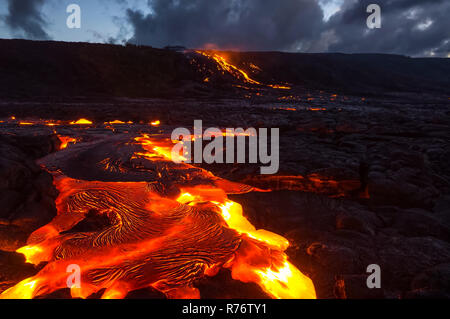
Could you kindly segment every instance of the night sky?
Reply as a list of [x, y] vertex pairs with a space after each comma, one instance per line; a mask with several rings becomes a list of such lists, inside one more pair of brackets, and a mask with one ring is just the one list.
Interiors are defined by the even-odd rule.
[[[76, 41], [123, 44], [127, 42], [158, 47], [169, 45], [181, 45], [191, 48], [208, 48], [261, 51], [271, 50], [297, 52], [389, 53], [423, 57], [450, 57], [450, 1], [445, 0], [240, 0], [15, 0], [2, 0], [0, 4], [0, 38], [19, 38], [41, 40]], [[72, 3], [78, 4], [82, 11], [82, 29], [69, 29], [66, 25], [66, 7]], [[369, 29], [366, 24], [367, 17], [366, 8], [371, 2], [380, 5], [382, 12], [382, 27], [378, 29]]]

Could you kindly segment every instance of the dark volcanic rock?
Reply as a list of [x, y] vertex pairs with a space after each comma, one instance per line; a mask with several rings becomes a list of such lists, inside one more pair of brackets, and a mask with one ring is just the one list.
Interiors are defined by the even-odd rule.
[[[15, 40], [0, 40], [0, 96], [5, 97], [64, 96], [125, 96], [130, 97], [183, 96], [190, 97], [216, 93], [211, 86], [226, 86], [229, 95], [234, 78], [217, 70], [217, 65], [206, 58], [193, 53], [185, 54], [143, 46], [56, 42], [46, 42]], [[253, 76], [262, 83], [289, 83], [304, 88], [376, 94], [384, 91], [418, 92], [422, 91], [441, 92], [448, 92], [449, 83], [450, 63], [445, 59], [417, 59], [396, 55], [374, 54], [314, 54], [267, 52], [225, 52], [228, 60]], [[353, 127], [342, 124], [337, 129], [347, 132], [354, 131]], [[257, 65], [262, 71], [254, 75], [249, 65]], [[211, 81], [203, 83], [205, 76], [211, 77]], [[317, 125], [313, 124], [315, 130]]]
[[447, 294], [447, 296], [450, 296], [450, 263], [440, 264], [431, 268], [425, 270], [421, 273], [414, 277], [413, 281], [411, 283], [411, 288], [415, 291], [421, 290], [422, 291], [445, 291]]
[[71, 293], [69, 288], [64, 288], [66, 289], [61, 289], [57, 290], [52, 293], [49, 294], [36, 297], [36, 299], [47, 299], [51, 300], [66, 299], [71, 299]]
[[166, 296], [161, 292], [151, 287], [147, 288], [146, 288], [133, 291], [129, 292], [126, 296], [125, 299], [166, 299]]
[[221, 269], [217, 275], [213, 277], [207, 277], [197, 282], [196, 286], [200, 291], [201, 298], [206, 299], [271, 299], [256, 283], [245, 283], [232, 279], [230, 270], [225, 269]]
[[369, 174], [369, 192], [371, 196], [371, 201], [377, 204], [393, 204], [402, 207], [414, 207], [433, 208], [435, 199], [440, 195], [438, 190], [433, 186], [432, 173], [425, 163], [425, 156], [419, 152], [401, 149], [398, 145], [387, 150], [385, 146], [382, 151], [376, 148], [372, 150], [371, 159], [371, 170]]
[[30, 233], [49, 222], [57, 214], [54, 202], [57, 196], [57, 191], [54, 186], [52, 176], [35, 164], [34, 160], [56, 150], [58, 143], [54, 136], [42, 136], [28, 137], [9, 135], [0, 135], [0, 245], [0, 249], [13, 251], [24, 245]]
[[368, 289], [367, 284], [367, 275], [344, 275], [336, 277], [335, 294], [336, 298], [345, 299], [349, 298], [354, 299], [382, 299], [386, 297], [382, 289], [372, 288], [374, 289]]
[[[440, 280], [449, 272], [450, 246], [448, 239], [448, 228], [435, 216], [428, 211], [417, 209], [403, 210], [397, 207], [380, 207], [373, 209], [349, 200], [333, 199], [324, 196], [290, 191], [280, 191], [269, 193], [253, 193], [231, 196], [232, 199], [242, 204], [249, 219], [259, 228], [264, 228], [281, 234], [288, 238], [292, 245], [288, 252], [294, 263], [304, 272], [310, 275], [314, 282], [319, 298], [374, 298], [425, 297], [425, 290], [442, 295], [449, 294], [448, 280]], [[370, 264], [376, 264], [381, 267], [382, 289], [369, 289], [366, 284], [367, 277], [371, 274], [365, 272]]]
[[38, 272], [33, 265], [25, 263], [25, 258], [23, 255], [13, 252], [7, 252], [0, 250], [0, 293], [14, 285], [18, 282], [34, 275]]

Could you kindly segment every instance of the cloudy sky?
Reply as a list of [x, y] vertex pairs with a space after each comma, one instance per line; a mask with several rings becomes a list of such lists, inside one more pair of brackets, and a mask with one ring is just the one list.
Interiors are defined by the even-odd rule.
[[[0, 5], [0, 38], [44, 39], [66, 41], [104, 42], [122, 44], [126, 42], [162, 47], [169, 45], [183, 45], [190, 48], [214, 48], [240, 50], [274, 50], [300, 52], [389, 53], [419, 56], [450, 57], [450, 0], [445, 0], [1, 0]], [[66, 26], [67, 6], [73, 3], [78, 4], [82, 11], [82, 29], [70, 29]], [[370, 30], [366, 24], [367, 16], [366, 7], [372, 3], [378, 4], [382, 11], [382, 28]]]

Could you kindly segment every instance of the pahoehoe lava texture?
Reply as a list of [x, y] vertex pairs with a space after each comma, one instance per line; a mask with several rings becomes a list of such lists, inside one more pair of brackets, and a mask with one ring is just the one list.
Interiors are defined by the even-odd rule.
[[128, 188], [125, 184], [116, 186], [106, 183], [79, 183], [81, 187], [72, 194], [63, 199], [62, 206], [68, 209], [59, 214], [82, 214], [92, 209], [107, 213], [112, 225], [103, 230], [89, 233], [68, 234], [60, 237], [61, 244], [54, 251], [53, 260], [64, 259], [76, 259], [86, 253], [90, 255], [107, 250], [114, 250], [118, 247], [131, 247], [137, 244], [139, 252], [125, 253], [119, 262], [92, 268], [86, 274], [86, 279], [96, 285], [101, 285], [113, 280], [123, 280], [135, 287], [143, 287], [161, 280], [161, 290], [187, 285], [204, 273], [205, 268], [227, 261], [239, 246], [240, 238], [236, 232], [225, 227], [219, 215], [208, 207], [197, 208], [180, 204], [172, 210], [161, 212], [153, 212], [144, 208], [152, 199], [144, 195], [150, 192], [145, 183], [134, 184]]
[[[55, 175], [55, 184], [60, 193], [56, 202], [58, 214], [48, 225], [34, 232], [28, 239], [28, 247], [38, 247], [45, 252], [37, 260], [50, 262], [37, 276], [40, 288], [32, 296], [38, 296], [64, 287], [64, 283], [57, 280], [68, 264], [80, 265], [83, 284], [93, 288], [88, 293], [96, 292], [103, 288], [121, 287], [122, 293], [151, 286], [170, 295], [172, 290], [192, 288], [194, 281], [204, 276], [211, 270], [232, 260], [242, 241], [242, 236], [232, 229], [228, 228], [217, 206], [207, 202], [187, 205], [175, 201], [183, 185], [217, 187], [224, 193], [243, 193], [253, 190], [249, 186], [223, 181], [204, 170], [185, 165], [174, 168], [174, 162], [159, 159], [153, 161], [133, 155], [140, 148], [130, 142], [130, 136], [120, 136], [103, 141], [77, 145], [67, 150], [50, 155], [39, 162]], [[100, 216], [107, 222], [97, 229], [83, 230], [81, 223], [91, 214]], [[91, 176], [91, 181], [81, 180], [83, 176]]]

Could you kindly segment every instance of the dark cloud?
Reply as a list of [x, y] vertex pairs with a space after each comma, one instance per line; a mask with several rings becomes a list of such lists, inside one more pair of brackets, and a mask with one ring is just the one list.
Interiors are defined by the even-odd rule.
[[[354, 2], [343, 10], [332, 17], [325, 27], [328, 33], [334, 34], [334, 41], [329, 43], [328, 50], [333, 51], [352, 53], [367, 52], [404, 54], [414, 56], [447, 56], [449, 52], [450, 38], [450, 1], [446, 0], [362, 0]], [[376, 3], [380, 5], [382, 12], [382, 29], [369, 30], [366, 26], [367, 15], [366, 8], [370, 3]]]
[[320, 34], [323, 18], [323, 13], [317, 1], [313, 0], [213, 0], [151, 0], [147, 3], [152, 9], [153, 13], [145, 15], [139, 10], [127, 9], [128, 20], [134, 29], [134, 36], [131, 41], [160, 47], [170, 44], [181, 44], [193, 48], [205, 47], [212, 44], [224, 49], [269, 50], [286, 50], [307, 49], [312, 41]]
[[[148, 8], [144, 13], [141, 0], [114, 0], [120, 8], [112, 6], [111, 18], [120, 29], [115, 38], [94, 36], [95, 40], [107, 42], [121, 43], [126, 40], [135, 43], [162, 47], [168, 45], [182, 45], [192, 48], [216, 47], [223, 49], [250, 50], [274, 50], [312, 52], [379, 53], [392, 53], [416, 56], [448, 56], [450, 45], [450, 0], [249, 0], [147, 0], [146, 4]], [[50, 39], [46, 30], [48, 26], [41, 10], [44, 3], [51, 0], [7, 0], [8, 12], [2, 19], [14, 35], [30, 39]], [[370, 3], [380, 4], [382, 11], [382, 29], [369, 30], [366, 25], [367, 14], [366, 9]], [[328, 21], [324, 21], [324, 14], [319, 3], [323, 5], [341, 5], [341, 10], [332, 16]], [[97, 0], [95, 5], [102, 3], [111, 4], [110, 0]], [[94, 35], [109, 34], [104, 30], [96, 30]], [[128, 40], [130, 30], [133, 36]]]
[[[181, 44], [192, 48], [203, 47], [212, 44], [223, 49], [260, 50], [279, 50], [313, 52], [352, 52], [394, 53], [418, 56], [426, 56], [432, 53], [438, 56], [447, 56], [450, 43], [450, 0], [345, 0], [340, 11], [324, 22], [323, 13], [318, 0], [149, 0], [148, 5], [153, 11], [147, 15], [136, 9], [127, 9], [127, 18], [135, 32], [131, 42], [161, 47], [170, 44]], [[377, 30], [369, 30], [366, 24], [367, 14], [366, 9], [370, 3], [378, 3], [382, 9], [382, 28]]]
[[8, 0], [8, 14], [3, 17], [6, 24], [14, 33], [22, 34], [25, 38], [32, 39], [49, 39], [49, 36], [45, 30], [47, 24], [40, 11], [41, 8], [44, 3], [44, 0]]

